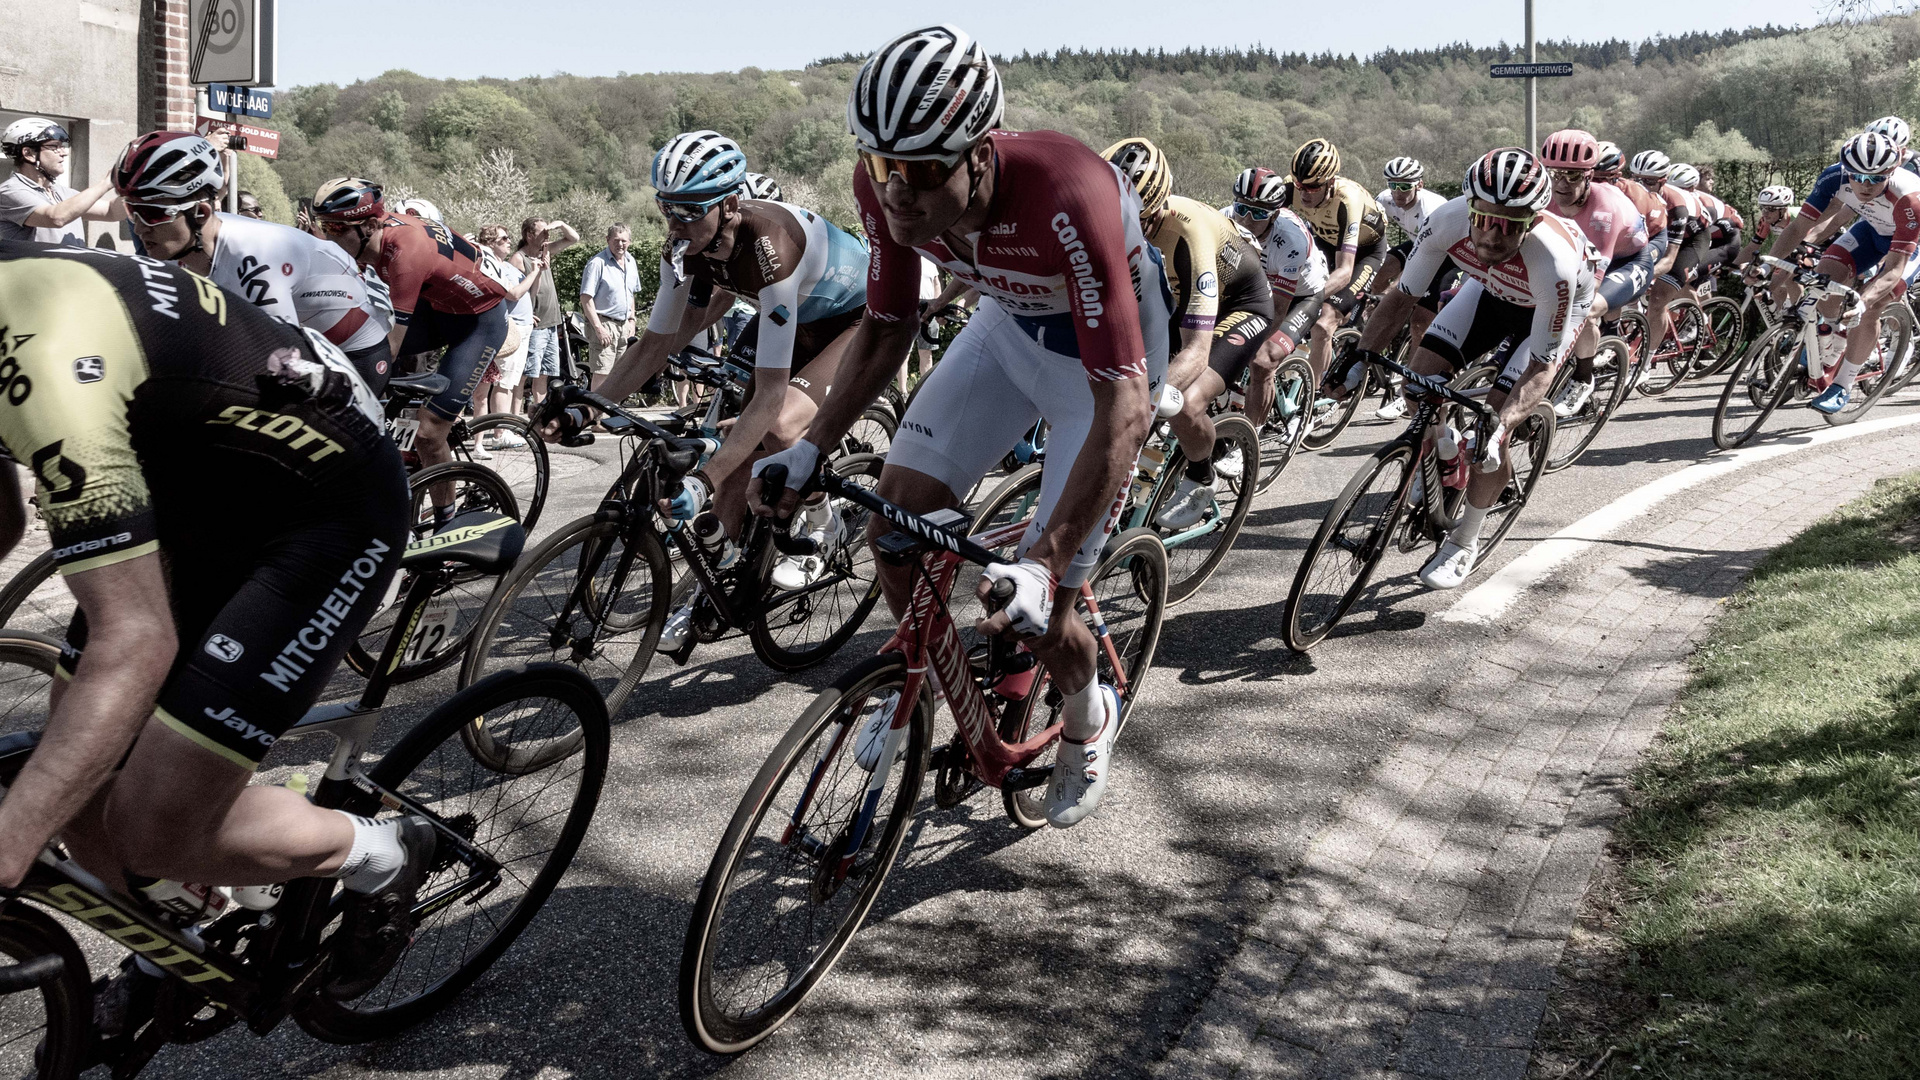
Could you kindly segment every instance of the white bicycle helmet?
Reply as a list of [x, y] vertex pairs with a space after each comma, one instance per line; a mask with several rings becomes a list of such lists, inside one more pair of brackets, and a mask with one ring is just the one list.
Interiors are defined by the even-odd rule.
[[1546, 169], [1534, 154], [1517, 146], [1491, 150], [1468, 169], [1463, 184], [1463, 193], [1497, 206], [1540, 211], [1551, 201], [1552, 190]]
[[660, 197], [677, 202], [702, 203], [718, 200], [737, 192], [748, 176], [745, 156], [733, 140], [714, 131], [704, 129], [675, 135], [655, 156], [652, 166], [651, 180]]
[[1685, 163], [1676, 163], [1671, 166], [1668, 176], [1669, 182], [1680, 189], [1690, 191], [1695, 190], [1699, 185], [1701, 178], [1699, 171], [1695, 166]]
[[998, 72], [982, 46], [963, 31], [951, 25], [936, 25], [907, 32], [884, 45], [865, 62], [854, 81], [847, 106], [847, 124], [860, 149], [879, 155], [900, 159], [936, 160], [951, 165], [1001, 121], [1004, 105]]
[[51, 120], [35, 116], [17, 120], [7, 126], [4, 133], [0, 133], [0, 151], [17, 159], [22, 148], [39, 146], [49, 141], [71, 141], [66, 128]]
[[394, 207], [396, 213], [409, 214], [444, 225], [443, 216], [435, 204], [425, 198], [414, 197], [399, 200]]
[[740, 188], [740, 194], [743, 199], [753, 199], [771, 201], [784, 201], [782, 188], [772, 177], [757, 173], [747, 172]]
[[1424, 176], [1424, 166], [1416, 159], [1409, 156], [1398, 156], [1389, 160], [1383, 168], [1383, 178], [1389, 182], [1420, 182]]
[[1889, 173], [1901, 163], [1901, 152], [1891, 139], [1879, 132], [1867, 131], [1852, 137], [1843, 145], [1839, 157], [1841, 165], [1851, 173], [1878, 175]]
[[159, 131], [142, 136], [129, 144], [111, 171], [111, 178], [118, 194], [132, 203], [171, 205], [217, 196], [224, 186], [221, 155], [206, 138], [190, 133]]
[[1758, 205], [1762, 208], [1788, 208], [1794, 205], [1796, 200], [1795, 192], [1791, 187], [1784, 185], [1775, 185], [1764, 188], [1758, 195]]
[[1887, 116], [1876, 120], [1865, 127], [1864, 131], [1882, 134], [1891, 140], [1897, 148], [1904, 151], [1911, 140], [1911, 128], [1905, 120], [1896, 116]]
[[1656, 150], [1646, 150], [1634, 156], [1629, 165], [1629, 173], [1636, 178], [1648, 177], [1667, 180], [1672, 166], [1670, 159], [1663, 153]]
[[1621, 172], [1623, 165], [1623, 154], [1619, 146], [1613, 142], [1602, 140], [1597, 143], [1594, 169], [1596, 176], [1607, 177], [1617, 176]]
[[1263, 167], [1253, 167], [1242, 171], [1236, 179], [1233, 189], [1235, 201], [1263, 207], [1275, 207], [1285, 201], [1288, 185], [1284, 177], [1270, 169]]

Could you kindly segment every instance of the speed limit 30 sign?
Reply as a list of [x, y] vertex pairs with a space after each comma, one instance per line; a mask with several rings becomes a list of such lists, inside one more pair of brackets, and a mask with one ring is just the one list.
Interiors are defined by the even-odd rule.
[[275, 30], [276, 0], [189, 0], [188, 23], [189, 81], [197, 87], [216, 82], [245, 86], [273, 84], [277, 45]]

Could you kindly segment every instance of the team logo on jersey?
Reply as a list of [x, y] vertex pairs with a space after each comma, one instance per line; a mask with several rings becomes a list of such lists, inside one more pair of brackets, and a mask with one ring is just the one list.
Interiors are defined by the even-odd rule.
[[82, 384], [90, 384], [99, 382], [104, 379], [104, 359], [99, 355], [76, 358], [73, 362], [73, 373], [76, 381]]
[[205, 643], [204, 650], [208, 655], [230, 664], [240, 658], [244, 651], [243, 645], [222, 634], [214, 634]]
[[254, 306], [268, 306], [277, 303], [276, 299], [269, 295], [269, 286], [264, 277], [269, 267], [252, 255], [245, 255], [241, 261], [236, 275], [240, 284], [240, 290]]
[[32, 455], [29, 467], [47, 494], [47, 501], [55, 505], [76, 500], [84, 490], [87, 474], [83, 466], [62, 455], [63, 440], [55, 440]]
[[782, 265], [772, 241], [765, 236], [756, 238], [754, 250], [759, 268], [764, 279], [771, 282], [781, 269]]
[[294, 273], [294, 269], [291, 263], [283, 263], [280, 268], [283, 276], [290, 276]]
[[786, 305], [781, 304], [774, 307], [768, 314], [768, 318], [777, 326], [785, 326], [792, 316]]
[[1210, 297], [1215, 296], [1217, 292], [1217, 277], [1212, 271], [1201, 272], [1196, 281], [1196, 289], [1200, 295]]

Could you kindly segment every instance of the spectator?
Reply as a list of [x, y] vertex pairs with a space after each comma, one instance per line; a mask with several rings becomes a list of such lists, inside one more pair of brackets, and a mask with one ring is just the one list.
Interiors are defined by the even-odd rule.
[[80, 192], [58, 181], [67, 172], [71, 151], [68, 132], [58, 124], [40, 117], [28, 117], [9, 124], [0, 138], [0, 147], [13, 159], [14, 172], [0, 187], [0, 240], [29, 241], [85, 247], [84, 220], [111, 221], [123, 219], [125, 212], [114, 196], [111, 169], [103, 171], [102, 179]]
[[264, 215], [261, 205], [254, 194], [243, 189], [238, 192], [237, 199], [237, 214], [259, 220], [264, 220]]
[[[543, 392], [533, 386], [533, 379], [546, 378], [544, 391], [549, 393], [562, 376], [561, 360], [560, 325], [564, 317], [551, 273], [540, 276], [533, 295], [533, 322], [528, 340], [525, 372], [529, 394]], [[573, 227], [560, 220], [547, 221], [536, 217], [523, 220], [519, 247], [510, 260], [524, 273], [531, 261], [538, 260], [549, 266], [553, 256], [579, 242], [580, 236]]]
[[[509, 330], [487, 373], [474, 392], [473, 409], [476, 416], [492, 412], [518, 412], [515, 390], [519, 385], [527, 354], [528, 336], [534, 321], [532, 291], [545, 265], [541, 259], [528, 259], [524, 272], [512, 262], [512, 234], [504, 224], [485, 224], [479, 231], [479, 240], [493, 258], [483, 259], [482, 269], [505, 289]], [[524, 448], [524, 442], [510, 432], [500, 432], [493, 441], [484, 441], [476, 456], [483, 456], [487, 450]]]
[[589, 389], [594, 385], [593, 376], [609, 373], [634, 331], [634, 299], [639, 287], [639, 269], [630, 253], [631, 233], [625, 224], [617, 222], [607, 230], [607, 247], [586, 262], [580, 284], [579, 305], [586, 323], [590, 357]]
[[324, 233], [316, 221], [313, 214], [313, 199], [309, 197], [301, 197], [297, 202], [295, 214], [295, 227], [303, 231], [326, 238]]

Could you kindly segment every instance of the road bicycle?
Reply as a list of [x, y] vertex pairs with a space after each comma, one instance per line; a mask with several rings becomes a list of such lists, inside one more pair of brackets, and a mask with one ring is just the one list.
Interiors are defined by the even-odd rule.
[[[1593, 391], [1581, 407], [1569, 416], [1557, 417], [1552, 445], [1553, 451], [1545, 466], [1545, 471], [1551, 473], [1570, 467], [1597, 438], [1609, 420], [1625, 401], [1637, 368], [1632, 347], [1627, 340], [1616, 335], [1604, 335], [1597, 343], [1593, 361]], [[1556, 375], [1546, 399], [1550, 402], [1557, 401], [1574, 376], [1576, 362], [1569, 357]]]
[[[1022, 829], [1046, 823], [1037, 790], [1050, 779], [1060, 699], [1032, 654], [998, 639], [971, 652], [962, 643], [949, 602], [960, 565], [1003, 561], [992, 549], [1016, 545], [1026, 526], [1011, 524], [968, 539], [966, 516], [956, 510], [913, 515], [846, 481], [824, 474], [815, 482], [881, 516], [896, 528], [875, 543], [883, 559], [911, 568], [913, 596], [892, 640], [814, 699], [758, 772], [731, 820], [707, 871], [688, 927], [679, 980], [680, 1017], [692, 1040], [713, 1053], [746, 1051], [782, 1024], [833, 966], [861, 926], [904, 843], [927, 771], [938, 772], [936, 803], [949, 807], [982, 785], [1001, 789], [1004, 809]], [[1096, 637], [1098, 678], [1119, 692], [1123, 726], [1134, 709], [1157, 642], [1166, 596], [1164, 549], [1151, 531], [1134, 530], [1114, 536], [1071, 613], [1056, 607], [1053, 617], [1083, 618]], [[861, 766], [860, 732], [880, 709], [892, 712], [884, 740]], [[954, 740], [935, 750], [936, 681], [957, 721]], [[996, 584], [994, 603], [1005, 603], [1012, 593]]]
[[[277, 742], [274, 754], [322, 733], [335, 741], [311, 801], [364, 816], [419, 815], [434, 825], [438, 841], [431, 873], [413, 906], [417, 927], [401, 959], [377, 986], [352, 1001], [326, 994], [345, 896], [332, 879], [303, 878], [287, 883], [269, 907], [246, 907], [204, 887], [207, 909], [187, 919], [110, 889], [52, 845], [39, 856], [17, 893], [0, 902], [0, 977], [0, 1072], [67, 1080], [96, 1065], [108, 1065], [116, 1077], [133, 1077], [168, 1043], [199, 1042], [239, 1022], [263, 1036], [289, 1017], [324, 1042], [354, 1043], [387, 1037], [437, 1012], [486, 971], [532, 920], [564, 875], [593, 816], [607, 769], [610, 729], [603, 701], [581, 674], [557, 664], [532, 665], [502, 672], [456, 692], [395, 741], [376, 738], [395, 670], [434, 595], [434, 576], [457, 567], [498, 571], [511, 562], [524, 538], [517, 523], [493, 515], [491, 527], [449, 544], [411, 546], [401, 564], [413, 574], [380, 660], [358, 701], [317, 706]], [[68, 927], [78, 922], [131, 951], [123, 965], [128, 1015], [118, 1033], [96, 1033], [93, 1001], [109, 984], [95, 981]], [[517, 760], [539, 758], [541, 746], [562, 740], [583, 748], [548, 768], [505, 773], [487, 768], [466, 749], [467, 734], [478, 726]], [[33, 644], [8, 633], [0, 643], [0, 683], [17, 673], [47, 679]], [[12, 783], [41, 736], [34, 729], [0, 736], [0, 783]], [[166, 973], [158, 979], [138, 974], [136, 954]], [[489, 515], [472, 512], [457, 520], [464, 527], [488, 524]]]
[[[1658, 343], [1641, 345], [1648, 352], [1642, 364], [1642, 373], [1633, 387], [1643, 396], [1656, 397], [1664, 395], [1689, 375], [1702, 351], [1716, 344], [1712, 328], [1700, 303], [1689, 297], [1683, 296], [1669, 303], [1666, 331]], [[1643, 318], [1646, 301], [1644, 297], [1631, 309]]]
[[[1486, 365], [1468, 369], [1455, 379], [1462, 390], [1437, 377], [1422, 376], [1396, 361], [1386, 360], [1387, 367], [1427, 393], [1420, 398], [1412, 422], [1400, 436], [1370, 456], [1336, 498], [1305, 551], [1289, 593], [1285, 637], [1290, 648], [1303, 653], [1327, 637], [1365, 591], [1384, 554], [1391, 548], [1406, 554], [1444, 540], [1463, 506], [1471, 466], [1480, 463], [1498, 415], [1483, 402], [1499, 369]], [[1483, 565], [1511, 529], [1550, 461], [1556, 423], [1551, 405], [1542, 401], [1510, 433], [1505, 451], [1512, 472], [1485, 519], [1474, 569]], [[1445, 427], [1473, 433], [1470, 452], [1464, 445], [1450, 463], [1440, 461], [1436, 438]]]
[[[1743, 446], [1759, 433], [1776, 410], [1789, 403], [1808, 403], [1831, 383], [1832, 373], [1820, 371], [1822, 354], [1816, 304], [1829, 296], [1839, 296], [1849, 306], [1859, 303], [1859, 292], [1822, 274], [1769, 256], [1760, 256], [1765, 265], [1789, 270], [1804, 291], [1799, 304], [1780, 314], [1780, 321], [1761, 335], [1743, 355], [1725, 385], [1715, 411], [1712, 430], [1715, 445], [1725, 451]], [[1846, 425], [1866, 414], [1890, 390], [1903, 384], [1911, 361], [1913, 317], [1904, 304], [1891, 303], [1878, 319], [1876, 347], [1859, 373], [1848, 406], [1821, 417], [1830, 425]]]
[[[519, 522], [532, 535], [542, 513], [549, 489], [551, 469], [547, 450], [528, 419], [514, 413], [494, 413], [471, 417], [464, 415], [454, 421], [447, 440], [454, 461], [479, 464], [495, 472], [513, 494]], [[393, 377], [385, 390], [385, 404], [389, 435], [401, 451], [410, 474], [422, 468], [414, 448], [419, 428], [419, 410], [448, 386], [445, 376], [433, 372]]]
[[[676, 414], [683, 434], [695, 429], [703, 437], [719, 439], [740, 413], [753, 379], [752, 369], [730, 359], [690, 346], [669, 358], [669, 362], [688, 382], [711, 389], [705, 408], [682, 410]], [[844, 457], [859, 454], [885, 455], [899, 424], [894, 409], [884, 399], [866, 408], [831, 452], [829, 457]]]

